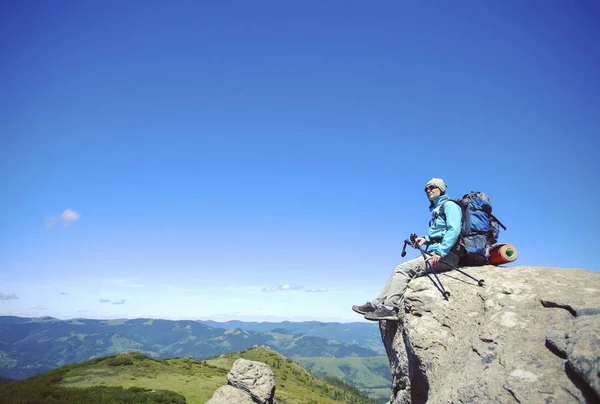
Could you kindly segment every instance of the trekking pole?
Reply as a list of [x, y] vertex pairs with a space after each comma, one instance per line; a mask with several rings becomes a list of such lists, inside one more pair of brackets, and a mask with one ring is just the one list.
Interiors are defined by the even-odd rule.
[[[451, 268], [459, 272], [473, 280], [477, 282], [480, 287], [484, 286], [485, 279], [478, 279], [465, 272], [462, 270], [457, 266], [451, 266], [449, 265]], [[414, 243], [421, 252], [425, 259], [425, 255], [427, 255], [431, 256], [432, 254], [423, 250], [421, 246], [417, 243], [416, 242], [416, 236], [413, 232], [413, 234], [411, 234], [411, 240], [413, 239], [413, 235], [415, 236], [414, 238], [415, 242]], [[402, 251], [405, 253], [405, 250]], [[406, 240], [405, 243], [407, 242]]]
[[410, 242], [407, 238], [404, 242], [403, 249], [401, 255], [403, 258], [406, 254], [406, 245], [409, 244], [414, 247], [415, 245], [419, 249], [425, 261], [426, 269], [426, 275], [428, 267], [434, 275], [438, 283], [438, 284], [430, 278], [434, 284], [439, 289], [446, 300], [448, 300], [450, 295], [450, 291], [446, 291], [442, 283], [432, 265], [427, 260], [426, 252], [422, 248], [416, 241], [417, 236], [414, 232], [410, 236]]

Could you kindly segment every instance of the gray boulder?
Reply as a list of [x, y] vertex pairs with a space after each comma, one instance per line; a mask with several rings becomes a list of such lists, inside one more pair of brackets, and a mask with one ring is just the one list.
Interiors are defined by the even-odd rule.
[[269, 404], [273, 403], [273, 399], [275, 392], [275, 378], [273, 373], [269, 366], [260, 362], [247, 360], [242, 358], [235, 361], [227, 377], [228, 384], [246, 392], [251, 396], [256, 403], [263, 404]]
[[247, 360], [242, 358], [235, 361], [230, 372], [227, 376], [228, 385], [222, 387], [217, 390], [207, 404], [275, 404], [274, 393], [275, 395], [275, 378], [273, 373], [269, 366], [260, 362]]
[[452, 294], [447, 302], [428, 277], [414, 279], [409, 285], [399, 321], [380, 321], [382, 337], [390, 362], [393, 377], [390, 403], [470, 403], [493, 402], [548, 403], [594, 403], [600, 401], [600, 273], [576, 269], [561, 269], [542, 267], [505, 267], [486, 266], [463, 269], [478, 279], [485, 278], [484, 288], [455, 270], [439, 276], [445, 287]]

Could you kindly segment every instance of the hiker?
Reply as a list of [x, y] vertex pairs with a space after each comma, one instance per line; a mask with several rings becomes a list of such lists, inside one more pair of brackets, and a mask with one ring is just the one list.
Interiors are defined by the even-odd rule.
[[[446, 194], [446, 184], [442, 179], [433, 178], [426, 184], [425, 191], [430, 203], [429, 207], [432, 212], [432, 218], [429, 224], [428, 235], [416, 238], [416, 243], [426, 246], [425, 250], [432, 255], [426, 259], [433, 267], [437, 273], [447, 271], [458, 265], [459, 257], [453, 248], [457, 243], [461, 229], [462, 209], [455, 203], [446, 203], [444, 209], [444, 215], [439, 214], [442, 204], [450, 199]], [[397, 311], [408, 284], [412, 278], [425, 275], [427, 267], [424, 259], [422, 255], [418, 257], [403, 263], [396, 267], [385, 286], [377, 298], [362, 305], [351, 306], [355, 312], [364, 315], [365, 319], [374, 321], [383, 320], [397, 320]], [[417, 248], [416, 244], [412, 244], [412, 248]]]

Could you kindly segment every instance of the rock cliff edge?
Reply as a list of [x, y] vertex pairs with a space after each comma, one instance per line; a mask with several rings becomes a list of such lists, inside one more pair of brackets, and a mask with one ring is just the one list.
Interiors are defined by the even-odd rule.
[[403, 304], [400, 321], [380, 321], [380, 328], [383, 341], [391, 363], [393, 381], [390, 403], [471, 403], [490, 402], [543, 403], [600, 403], [600, 273], [578, 269], [562, 269], [543, 267], [505, 267], [486, 266], [463, 269], [478, 279], [485, 279], [484, 287], [479, 287], [476, 282], [455, 271], [439, 275], [440, 279], [451, 295], [447, 302], [428, 277], [414, 279], [409, 285]]

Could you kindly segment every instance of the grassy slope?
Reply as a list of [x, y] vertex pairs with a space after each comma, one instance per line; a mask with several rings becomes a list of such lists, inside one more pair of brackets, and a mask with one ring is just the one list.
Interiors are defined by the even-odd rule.
[[366, 392], [371, 397], [381, 401], [388, 401], [391, 387], [391, 377], [390, 373], [389, 360], [387, 356], [365, 358], [353, 357], [342, 358], [304, 357], [294, 357], [293, 359], [307, 368], [314, 374], [332, 376], [346, 381]]
[[[182, 359], [155, 360], [139, 354], [123, 354], [112, 357], [89, 361], [69, 371], [62, 381], [63, 387], [120, 386], [125, 388], [134, 387], [169, 390], [183, 395], [189, 404], [202, 403], [208, 401], [216, 389], [226, 384], [226, 376], [235, 360], [241, 357], [267, 363], [274, 372], [276, 381], [276, 401], [281, 404], [307, 403], [326, 404], [343, 402], [352, 403], [371, 403], [369, 399], [357, 396], [347, 389], [337, 387], [327, 383], [320, 377], [313, 375], [304, 368], [285, 356], [266, 348], [258, 347], [201, 361], [189, 358]], [[129, 357], [132, 363], [115, 366], [110, 366], [111, 361], [121, 360], [126, 363]]]
[[79, 364], [71, 364], [32, 377], [25, 380], [13, 382], [0, 388], [0, 402], [15, 404], [78, 404], [82, 403], [91, 404], [120, 404], [124, 403], [147, 404], [185, 404], [186, 400], [184, 396], [171, 391], [153, 389], [149, 390], [138, 388], [125, 391], [122, 387], [113, 387], [97, 386], [85, 389], [62, 388], [60, 384], [66, 374], [80, 366]]
[[[213, 392], [222, 385], [227, 371], [207, 365], [203, 362], [192, 359], [178, 359], [156, 360], [137, 354], [121, 354], [114, 357], [110, 357], [96, 363], [92, 361], [84, 362], [82, 366], [72, 370], [63, 378], [62, 387], [78, 387], [82, 388], [96, 386], [122, 387], [127, 388], [136, 387], [174, 391], [186, 397], [187, 403], [205, 403], [211, 397]], [[110, 366], [110, 358], [124, 358], [133, 356], [133, 363], [129, 365]]]

